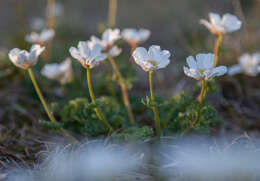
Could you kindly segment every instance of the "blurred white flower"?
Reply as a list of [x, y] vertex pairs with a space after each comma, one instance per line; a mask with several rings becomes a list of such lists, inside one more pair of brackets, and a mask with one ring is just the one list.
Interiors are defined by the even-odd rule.
[[184, 73], [188, 76], [193, 78], [197, 80], [203, 80], [201, 79], [207, 80], [211, 79], [217, 76], [221, 76], [225, 74], [227, 72], [227, 68], [226, 66], [222, 66], [214, 67], [214, 54], [208, 53], [210, 54], [197, 54], [196, 59], [196, 61], [193, 56], [189, 56], [186, 61], [189, 67], [184, 66]]
[[30, 24], [30, 28], [34, 30], [40, 30], [44, 28], [45, 26], [45, 20], [42, 18], [41, 18], [35, 17], [37, 18], [32, 18], [29, 23]]
[[17, 48], [12, 49], [9, 53], [8, 55], [10, 60], [18, 67], [23, 68], [21, 69], [26, 69], [31, 67], [35, 65], [36, 64], [38, 60], [38, 57], [45, 49], [46, 48], [36, 44], [31, 47], [30, 52], [29, 52], [25, 50], [21, 50]]
[[255, 53], [251, 55], [249, 54], [244, 54], [238, 58], [240, 59], [238, 60], [239, 64], [234, 65], [229, 68], [228, 73], [229, 75], [233, 75], [244, 72], [243, 73], [247, 74], [246, 75], [252, 76], [256, 76], [260, 71], [260, 53]]
[[[249, 178], [254, 178], [255, 180], [259, 180], [260, 175], [259, 171], [260, 167], [259, 163], [260, 159], [260, 153], [257, 145], [255, 141], [248, 140], [243, 137], [243, 141], [234, 141], [227, 145], [227, 139], [222, 140], [217, 138], [204, 140], [200, 137], [198, 140], [185, 138], [182, 142], [171, 144], [168, 143], [165, 147], [160, 149], [160, 153], [163, 152], [163, 157], [161, 158], [162, 170], [167, 176], [176, 178], [177, 174], [180, 178], [178, 180], [208, 181], [239, 181], [252, 180]], [[166, 151], [162, 151], [163, 148]]]
[[132, 55], [136, 63], [140, 66], [141, 66], [144, 71], [154, 71], [159, 69], [164, 68], [170, 63], [170, 59], [169, 59], [171, 55], [169, 51], [167, 50], [161, 50], [160, 46], [153, 45], [149, 48], [148, 52], [145, 48], [141, 47], [136, 48]]
[[25, 36], [25, 40], [30, 43], [37, 43], [41, 44], [51, 40], [51, 38], [52, 40], [55, 34], [55, 31], [52, 29], [45, 29], [40, 32], [42, 33], [39, 33], [33, 32]]
[[204, 19], [202, 19], [201, 18], [200, 23], [204, 25], [208, 28], [211, 33], [216, 34], [223, 34], [231, 32], [233, 32], [240, 29], [242, 24], [242, 22], [234, 15], [228, 13], [223, 15], [222, 19], [219, 14], [213, 13], [209, 13], [209, 16], [210, 22]]
[[150, 36], [151, 32], [149, 30], [145, 29], [138, 29], [140, 30], [128, 28], [122, 31], [122, 35], [123, 39], [129, 43], [131, 45], [136, 45], [142, 43], [147, 40]]
[[65, 84], [71, 82], [73, 78], [73, 73], [71, 64], [71, 60], [72, 59], [68, 58], [67, 59], [63, 61], [63, 62], [59, 64], [55, 63], [53, 64], [49, 64], [45, 65], [43, 69], [41, 70], [41, 74], [50, 79], [54, 80], [58, 80], [61, 84]]
[[95, 44], [91, 45], [86, 42], [82, 41], [80, 41], [77, 48], [73, 47], [72, 47], [69, 49], [71, 56], [79, 61], [85, 68], [90, 67], [88, 68], [93, 68], [96, 66], [107, 57], [106, 54], [102, 53], [102, 48], [99, 44]]
[[114, 46], [115, 41], [119, 40], [121, 38], [120, 34], [120, 30], [118, 29], [113, 29], [115, 30], [109, 29], [107, 29], [103, 34], [101, 39], [95, 36], [91, 36], [89, 41], [87, 41], [87, 44], [90, 46], [94, 46], [96, 44], [100, 45], [102, 47], [102, 51], [106, 53], [108, 52], [110, 55], [114, 57], [119, 55], [122, 51], [122, 49], [115, 45]]

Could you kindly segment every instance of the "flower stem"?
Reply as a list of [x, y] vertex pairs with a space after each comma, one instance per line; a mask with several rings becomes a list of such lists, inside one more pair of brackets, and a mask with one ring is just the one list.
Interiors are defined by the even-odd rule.
[[[29, 68], [28, 71], [30, 77], [32, 81], [33, 85], [40, 100], [43, 106], [45, 111], [47, 114], [49, 118], [52, 123], [57, 123], [57, 121], [50, 110], [49, 109], [46, 102], [38, 85], [36, 81], [35, 77], [31, 68]], [[62, 128], [61, 129], [61, 134], [67, 137], [72, 141], [77, 141], [72, 135]]]
[[190, 128], [190, 129], [194, 127], [194, 126], [198, 124], [200, 117], [201, 110], [202, 106], [202, 103], [206, 94], [206, 81], [203, 79], [201, 83], [202, 83], [201, 86], [201, 90], [200, 94], [198, 98], [199, 103], [197, 112], [195, 120], [191, 123]]
[[[87, 69], [87, 77], [89, 92], [91, 99], [92, 103], [96, 104], [94, 103], [96, 103], [95, 98], [92, 87], [90, 75], [90, 69], [89, 67], [85, 68]], [[111, 126], [106, 120], [97, 106], [94, 109], [98, 117], [109, 130], [109, 134], [110, 133], [114, 130], [113, 129]]]
[[218, 65], [219, 55], [218, 56], [219, 52], [219, 49], [221, 45], [223, 37], [223, 35], [221, 34], [219, 34], [216, 40], [214, 50], [215, 57], [214, 60], [214, 67], [216, 67]]
[[51, 122], [55, 123], [57, 122], [56, 120], [50, 111], [44, 98], [36, 81], [33, 73], [31, 68], [29, 68], [28, 71], [29, 75], [31, 79], [35, 89], [42, 104], [44, 108], [44, 109], [48, 116], [51, 121]]
[[116, 19], [117, 7], [117, 0], [109, 0], [109, 4], [108, 19], [108, 24], [110, 27], [114, 27], [116, 23]]
[[[155, 122], [156, 132], [157, 137], [160, 138], [160, 132], [161, 130], [159, 117], [157, 107], [153, 106], [152, 108], [154, 115]], [[152, 102], [153, 104], [155, 100], [154, 96], [153, 87], [152, 71], [150, 71], [149, 74], [149, 79], [150, 89], [150, 93]]]
[[46, 23], [48, 28], [53, 28], [54, 26], [54, 12], [55, 6], [54, 8], [55, 4], [55, 0], [48, 0], [47, 3], [47, 18], [46, 22], [47, 21]]
[[131, 123], [134, 123], [135, 121], [131, 106], [129, 99], [127, 88], [124, 81], [123, 77], [120, 72], [118, 67], [114, 59], [111, 55], [108, 54], [108, 58], [111, 64], [114, 71], [118, 78], [118, 82], [120, 86], [123, 97], [123, 101], [125, 106], [127, 109], [128, 115]]

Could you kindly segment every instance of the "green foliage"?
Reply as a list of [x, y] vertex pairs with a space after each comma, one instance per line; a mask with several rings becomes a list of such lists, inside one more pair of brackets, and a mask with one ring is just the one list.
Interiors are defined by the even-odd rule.
[[[191, 124], [194, 120], [196, 116], [196, 114], [198, 110], [198, 102], [193, 100], [195, 99], [189, 94], [182, 92], [167, 100], [160, 108], [159, 106], [159, 110], [162, 122], [164, 129], [164, 133], [168, 135], [169, 134], [178, 134], [184, 132]], [[199, 123], [194, 127], [193, 131], [203, 133], [209, 133], [209, 126], [215, 125], [216, 124], [220, 122], [220, 118], [217, 116], [216, 111], [214, 108], [204, 102], [202, 106]]]
[[123, 119], [127, 117], [121, 109], [122, 105], [116, 102], [115, 98], [107, 97], [102, 97], [96, 100], [96, 104], [92, 104], [87, 98], [77, 98], [69, 101], [68, 105], [64, 106], [64, 107], [60, 113], [61, 120], [64, 125], [64, 128], [69, 130], [78, 134], [89, 136], [98, 136], [107, 133], [107, 129], [98, 118], [94, 110], [95, 106], [99, 106], [101, 110], [105, 117], [114, 129], [120, 129], [127, 120]]
[[116, 140], [123, 141], [139, 141], [144, 140], [148, 138], [153, 136], [154, 133], [152, 128], [151, 128], [147, 126], [143, 126], [145, 127], [138, 128], [136, 127], [128, 128], [124, 130], [120, 133], [119, 133], [112, 135], [112, 138]]

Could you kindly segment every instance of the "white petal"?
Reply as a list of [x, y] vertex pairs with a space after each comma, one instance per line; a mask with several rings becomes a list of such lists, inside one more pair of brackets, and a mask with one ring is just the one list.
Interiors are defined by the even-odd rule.
[[210, 22], [214, 25], [218, 25], [217, 26], [221, 23], [221, 18], [219, 14], [215, 13], [209, 13]]
[[105, 60], [107, 58], [107, 54], [100, 54], [95, 60], [98, 62]]
[[149, 58], [148, 53], [146, 49], [142, 47], [137, 47], [139, 48], [136, 48], [132, 55], [137, 63], [138, 60], [138, 62], [141, 61], [147, 61]]
[[197, 54], [196, 58], [197, 62], [197, 65], [198, 69], [209, 69], [214, 67], [214, 54], [208, 53], [210, 54]]
[[228, 75], [230, 75], [231, 76], [242, 72], [242, 69], [240, 65], [234, 65], [230, 67], [229, 67], [228, 71]]
[[139, 41], [142, 42], [146, 41], [149, 37], [150, 37], [151, 33], [149, 30], [145, 29], [140, 29], [139, 33], [140, 39]]
[[122, 49], [117, 46], [113, 46], [110, 50], [109, 52], [111, 56], [115, 57], [116, 56], [120, 55], [120, 54], [122, 51]]
[[79, 41], [78, 45], [78, 49], [80, 53], [81, 57], [85, 58], [85, 59], [89, 57], [90, 55], [91, 50], [89, 48], [87, 44], [87, 42], [83, 41]]
[[158, 62], [162, 59], [161, 58], [160, 54], [161, 50], [160, 46], [154, 45], [150, 46], [150, 47], [148, 51], [149, 58], [150, 60], [154, 60], [154, 61]]
[[197, 73], [195, 69], [189, 69], [188, 67], [184, 66], [184, 73], [188, 76], [198, 80], [201, 78], [198, 73]]
[[36, 53], [37, 58], [45, 49], [46, 48], [37, 44], [35, 44], [33, 45], [32, 46], [30, 50], [30, 52], [31, 52], [35, 51]]
[[70, 47], [69, 51], [72, 57], [78, 60], [81, 60], [82, 58], [80, 54], [80, 53], [77, 48], [73, 47]]
[[45, 42], [50, 40], [54, 37], [55, 33], [56, 32], [52, 29], [47, 29], [45, 30], [44, 30], [41, 32], [40, 39], [41, 42]]
[[165, 68], [170, 62], [170, 60], [168, 59], [164, 59], [161, 61], [160, 62], [157, 67], [159, 68], [157, 69]]
[[189, 68], [196, 69], [197, 69], [197, 64], [193, 56], [189, 56], [186, 60], [187, 64], [188, 64]]
[[252, 58], [250, 54], [244, 54], [238, 58], [240, 59], [238, 60], [240, 65], [244, 67], [245, 67], [249, 64], [252, 64], [250, 63], [252, 59]]
[[207, 28], [212, 32], [216, 31], [215, 28], [211, 23], [204, 19], [201, 19], [200, 22], [202, 24], [205, 26], [207, 27], [205, 28]]
[[100, 55], [102, 50], [102, 47], [100, 45], [96, 44], [92, 47], [91, 51], [91, 55], [89, 56], [94, 57], [96, 57]]
[[163, 49], [162, 54], [163, 59], [169, 59], [171, 55], [171, 54], [168, 50], [164, 50]]
[[219, 66], [217, 67], [212, 70], [215, 77], [216, 76], [220, 76], [224, 75], [227, 71], [227, 67], [225, 66]]
[[232, 32], [237, 30], [241, 28], [242, 24], [242, 22], [234, 15], [228, 13], [224, 15], [222, 20], [222, 24], [224, 25], [227, 30], [227, 32]]
[[18, 61], [18, 57], [21, 50], [17, 48], [15, 48], [11, 50], [8, 54], [9, 58], [13, 63]]

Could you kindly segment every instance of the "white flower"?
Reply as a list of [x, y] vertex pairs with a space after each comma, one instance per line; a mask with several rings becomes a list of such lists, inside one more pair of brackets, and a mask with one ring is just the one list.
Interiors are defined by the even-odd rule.
[[210, 54], [197, 54], [196, 59], [196, 61], [193, 56], [189, 56], [187, 59], [187, 63], [189, 67], [184, 66], [184, 73], [188, 76], [198, 80], [205, 79], [203, 80], [208, 80], [213, 78], [217, 76], [221, 76], [225, 74], [227, 72], [227, 68], [226, 66], [222, 66], [214, 67], [214, 54], [208, 53]]
[[136, 63], [141, 66], [144, 71], [154, 71], [158, 69], [165, 68], [170, 62], [170, 60], [169, 59], [171, 55], [169, 51], [165, 50], [161, 50], [160, 46], [159, 46], [154, 45], [150, 47], [148, 51], [145, 48], [141, 47], [136, 48], [132, 55]]
[[138, 44], [143, 42], [147, 40], [150, 36], [150, 34], [151, 34], [149, 30], [145, 29], [138, 29], [140, 30], [128, 28], [123, 30], [122, 35], [123, 39], [127, 41], [130, 44]]
[[54, 80], [58, 80], [61, 84], [65, 84], [71, 82], [73, 78], [73, 74], [71, 64], [71, 60], [72, 59], [68, 58], [67, 59], [63, 61], [63, 62], [59, 64], [55, 63], [53, 64], [49, 64], [45, 65], [43, 69], [41, 70], [41, 74], [50, 79]]
[[9, 53], [9, 59], [18, 67], [23, 68], [21, 69], [26, 69], [31, 67], [35, 65], [36, 64], [38, 60], [38, 57], [45, 49], [46, 48], [39, 45], [33, 45], [30, 50], [30, 52], [29, 52], [25, 50], [21, 50], [17, 48], [12, 49]]
[[52, 29], [45, 29], [40, 32], [42, 33], [37, 34], [39, 33], [33, 32], [25, 36], [25, 40], [30, 43], [44, 43], [50, 40], [54, 37], [55, 33], [56, 32]]
[[223, 15], [222, 19], [219, 14], [213, 13], [209, 13], [209, 16], [210, 22], [204, 19], [202, 19], [201, 18], [200, 23], [204, 25], [214, 34], [221, 34], [226, 33], [233, 32], [241, 28], [242, 22], [234, 15], [228, 13]]
[[121, 38], [120, 34], [120, 30], [118, 29], [113, 29], [115, 30], [109, 29], [107, 29], [103, 34], [101, 39], [95, 36], [91, 36], [89, 41], [87, 41], [87, 44], [90, 46], [94, 46], [96, 44], [100, 45], [102, 47], [102, 51], [106, 53], [108, 52], [110, 55], [114, 57], [119, 55], [122, 51], [122, 49], [117, 46], [115, 46], [113, 45], [115, 41], [119, 40]]
[[30, 28], [34, 30], [40, 30], [44, 28], [45, 24], [45, 20], [41, 18], [37, 17], [32, 19], [31, 19], [29, 23], [30, 23]]
[[96, 44], [92, 46], [86, 42], [82, 41], [80, 41], [77, 48], [73, 47], [72, 46], [69, 50], [72, 57], [80, 61], [80, 62], [85, 68], [90, 67], [88, 68], [93, 68], [99, 64], [102, 60], [106, 59], [106, 54], [102, 53], [102, 48], [100, 45]]
[[247, 75], [252, 76], [256, 76], [260, 71], [260, 53], [255, 53], [251, 55], [249, 54], [243, 54], [243, 55], [239, 57], [239, 64], [231, 66], [228, 71], [229, 76], [230, 75], [234, 75], [243, 72]]

